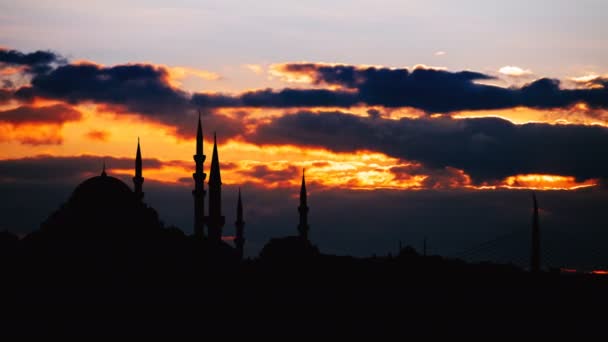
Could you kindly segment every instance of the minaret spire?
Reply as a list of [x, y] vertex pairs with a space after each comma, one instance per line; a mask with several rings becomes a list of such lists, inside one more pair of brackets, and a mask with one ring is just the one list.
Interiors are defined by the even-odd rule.
[[531, 249], [530, 270], [533, 272], [540, 272], [540, 237], [539, 216], [539, 212], [537, 200], [535, 192], [532, 193], [533, 201], [532, 229]]
[[144, 196], [143, 185], [144, 179], [142, 175], [142, 159], [140, 145], [140, 140], [138, 136], [138, 138], [135, 165], [135, 176], [133, 177], [134, 187], [134, 192], [138, 200], [142, 200]]
[[244, 245], [245, 241], [244, 234], [244, 229], [245, 223], [243, 219], [243, 208], [241, 196], [241, 189], [239, 188], [238, 196], [237, 209], [237, 219], [235, 223], [236, 231], [234, 242], [238, 253], [239, 259], [242, 259], [244, 254]]
[[201, 121], [201, 114], [199, 109], [198, 124], [197, 132], [196, 145], [196, 154], [198, 155], [202, 155], [203, 153], [203, 135]]
[[107, 176], [106, 169], [105, 159], [104, 157], [102, 164], [102, 169], [101, 176]]
[[201, 239], [205, 236], [204, 230], [205, 220], [205, 211], [204, 200], [206, 192], [204, 188], [204, 182], [206, 178], [206, 174], [203, 172], [203, 168], [206, 157], [203, 153], [203, 137], [201, 121], [201, 114], [199, 109], [199, 113], [196, 142], [196, 153], [193, 157], [196, 164], [195, 169], [195, 173], [193, 173], [193, 178], [196, 186], [192, 192], [194, 199], [194, 232], [195, 236]]
[[303, 169], [301, 186], [300, 193], [300, 204], [298, 208], [299, 214], [299, 223], [298, 228], [299, 236], [304, 239], [308, 240], [309, 225], [308, 224], [308, 214], [309, 208], [307, 205], [307, 193], [305, 181], [305, 170]]
[[214, 143], [212, 159], [210, 169], [210, 175], [208, 184], [209, 188], [209, 215], [207, 218], [207, 222], [209, 237], [212, 241], [221, 242], [222, 233], [222, 229], [225, 223], [225, 218], [222, 214], [221, 205], [221, 184], [222, 186], [218, 152], [216, 134], [214, 131]]

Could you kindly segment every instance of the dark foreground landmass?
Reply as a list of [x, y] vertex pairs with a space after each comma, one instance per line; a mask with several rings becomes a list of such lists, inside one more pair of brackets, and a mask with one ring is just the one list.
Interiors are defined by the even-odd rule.
[[566, 275], [549, 272], [533, 274], [508, 265], [468, 264], [435, 256], [421, 256], [406, 248], [399, 256], [361, 259], [318, 254], [303, 256], [292, 253], [267, 253], [256, 259], [240, 262], [222, 254], [222, 246], [216, 250], [194, 241], [176, 240], [173, 244], [153, 242], [130, 244], [19, 242], [4, 244], [1, 254], [2, 282], [1, 335], [10, 337], [59, 336], [115, 337], [144, 336], [168, 338], [187, 336], [214, 337], [258, 336], [331, 338], [422, 337], [474, 335], [490, 339], [512, 336], [601, 336], [605, 327], [608, 298], [608, 278], [589, 275]]

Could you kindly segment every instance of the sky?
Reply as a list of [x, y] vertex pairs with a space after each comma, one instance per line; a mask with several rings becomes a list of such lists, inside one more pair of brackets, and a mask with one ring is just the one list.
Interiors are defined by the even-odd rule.
[[[608, 47], [607, 3], [603, 1], [274, 1], [0, 1], [0, 209], [0, 227], [21, 234], [37, 229], [40, 222], [66, 199], [77, 184], [99, 173], [104, 159], [110, 173], [131, 185], [137, 139], [142, 140], [146, 201], [156, 208], [167, 225], [176, 225], [189, 234], [192, 229], [192, 181], [195, 127], [199, 110], [202, 114], [206, 155], [211, 156], [213, 131], [218, 137], [227, 222], [233, 222], [237, 187], [243, 188], [249, 255], [255, 255], [269, 238], [295, 234], [300, 177], [305, 167], [309, 193], [311, 237], [323, 250], [340, 254], [364, 255], [394, 253], [399, 241], [416, 246], [426, 237], [433, 252], [451, 256], [484, 242], [521, 229], [519, 260], [526, 254], [532, 190], [537, 191], [548, 245], [554, 244], [553, 264], [599, 265], [605, 256], [593, 253], [608, 237], [603, 229], [608, 221], [600, 212], [606, 196], [608, 129]], [[566, 248], [562, 245], [573, 235], [582, 241]], [[226, 236], [234, 229], [227, 224]], [[574, 247], [583, 252], [568, 253]]]

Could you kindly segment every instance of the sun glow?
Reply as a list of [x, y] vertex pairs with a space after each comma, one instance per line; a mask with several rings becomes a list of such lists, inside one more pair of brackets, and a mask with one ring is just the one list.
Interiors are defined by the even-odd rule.
[[577, 181], [575, 177], [567, 176], [540, 174], [526, 174], [524, 175], [516, 175], [505, 178], [502, 182], [495, 184], [485, 184], [477, 186], [473, 185], [469, 185], [470, 188], [481, 190], [486, 190], [503, 188], [504, 189], [521, 189], [544, 190], [574, 190], [596, 186], [598, 184], [598, 180], [594, 179], [590, 179], [582, 181]]
[[[513, 175], [499, 182], [488, 184], [474, 184], [464, 170], [451, 168], [439, 169], [427, 169], [422, 164], [371, 151], [360, 151], [345, 153], [337, 153], [321, 148], [286, 145], [257, 145], [245, 142], [240, 138], [229, 140], [218, 131], [218, 139], [223, 182], [227, 184], [238, 184], [251, 183], [270, 188], [298, 186], [302, 168], [306, 169], [307, 181], [322, 187], [369, 190], [380, 189], [414, 190], [429, 189], [449, 189], [466, 188], [474, 190], [513, 189], [572, 190], [595, 186], [598, 180], [579, 181], [572, 176], [536, 174]], [[111, 156], [119, 158], [134, 158], [137, 138], [141, 139], [144, 158], [158, 159], [162, 165], [155, 168], [143, 168], [146, 179], [179, 184], [190, 184], [194, 162], [192, 158], [195, 144], [194, 137], [185, 137], [174, 127], [166, 125], [132, 114], [116, 112], [106, 106], [87, 104], [73, 107], [83, 114], [81, 119], [54, 126], [25, 124], [21, 127], [8, 129], [0, 125], [0, 158], [5, 159], [47, 154], [54, 156], [77, 156], [84, 155]], [[204, 153], [210, 158], [212, 148], [210, 132], [215, 128], [211, 127], [205, 133]], [[281, 115], [281, 111], [266, 112], [259, 110], [251, 115], [257, 117], [251, 125], [261, 118]], [[108, 165], [109, 169], [119, 175], [132, 175], [133, 169], [115, 169]], [[357, 108], [357, 114], [363, 116], [371, 115], [363, 108]], [[226, 110], [226, 114], [235, 118], [240, 114], [236, 111]], [[385, 112], [381, 115], [394, 115], [396, 119], [403, 114]], [[51, 104], [41, 101], [38, 105]]]

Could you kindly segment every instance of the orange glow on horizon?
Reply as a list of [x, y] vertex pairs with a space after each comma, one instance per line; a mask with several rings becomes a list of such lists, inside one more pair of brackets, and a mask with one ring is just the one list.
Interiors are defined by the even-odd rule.
[[608, 270], [594, 270], [590, 272], [591, 274], [598, 275], [608, 275]]
[[542, 190], [574, 190], [596, 186], [598, 184], [598, 180], [594, 179], [590, 179], [579, 182], [576, 181], [575, 177], [567, 176], [540, 174], [528, 174], [524, 175], [517, 175], [508, 177], [498, 184], [469, 185], [470, 188], [480, 190], [505, 189], [519, 189]]
[[[289, 145], [270, 145], [258, 146], [238, 139], [226, 141], [219, 131], [218, 138], [223, 179], [226, 184], [252, 183], [269, 188], [298, 187], [302, 167], [306, 168], [308, 181], [322, 187], [365, 190], [384, 189], [409, 190], [436, 189], [459, 189], [482, 190], [505, 189], [571, 190], [595, 186], [598, 180], [577, 181], [574, 177], [564, 175], [513, 175], [497, 183], [474, 185], [469, 176], [462, 170], [451, 168], [440, 170], [425, 169], [423, 165], [372, 151], [360, 151], [349, 153], [336, 153], [326, 149]], [[143, 157], [172, 162], [157, 169], [145, 169], [145, 178], [170, 183], [189, 184], [194, 163], [192, 159], [195, 141], [177, 134], [177, 128], [135, 114], [121, 113], [105, 105], [82, 104], [73, 107], [82, 113], [82, 120], [66, 122], [62, 125], [25, 125], [8, 130], [6, 125], [0, 125], [0, 159], [15, 159], [46, 154], [54, 156], [106, 155], [122, 158], [134, 158], [137, 138], [141, 137]], [[281, 115], [282, 110], [268, 111], [257, 109], [255, 116]], [[204, 151], [207, 156], [211, 155], [211, 136], [207, 133], [205, 137]], [[395, 115], [395, 119], [404, 114], [415, 114], [406, 110], [383, 113]], [[236, 109], [232, 111], [226, 109], [223, 114], [237, 119], [239, 113]], [[363, 116], [368, 116], [368, 108], [357, 107], [354, 111]], [[36, 106], [57, 103], [38, 99]], [[115, 170], [118, 174], [131, 175], [133, 170]], [[215, 128], [209, 127], [204, 132], [210, 132]], [[251, 127], [257, 125], [253, 119]], [[193, 122], [192, 133], [196, 129]]]
[[491, 110], [487, 110], [482, 113], [478, 111], [464, 111], [453, 113], [452, 117], [456, 119], [494, 117], [509, 121], [514, 124], [520, 125], [531, 123], [540, 123], [566, 125], [570, 124], [583, 125], [598, 125], [608, 127], [608, 110], [603, 110], [590, 108], [587, 103], [579, 102], [568, 108], [558, 109], [547, 109], [543, 110], [525, 107], [518, 107], [505, 109]]

